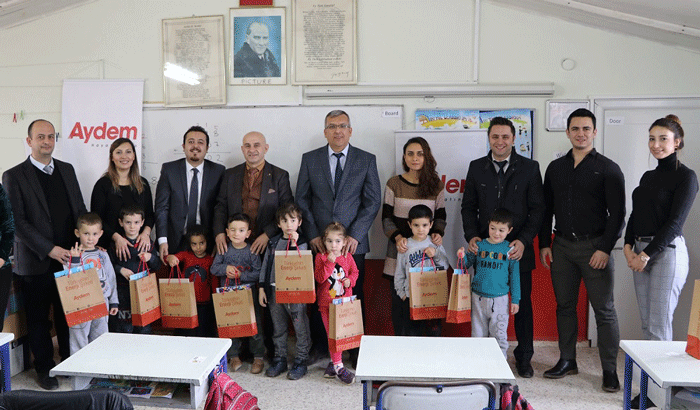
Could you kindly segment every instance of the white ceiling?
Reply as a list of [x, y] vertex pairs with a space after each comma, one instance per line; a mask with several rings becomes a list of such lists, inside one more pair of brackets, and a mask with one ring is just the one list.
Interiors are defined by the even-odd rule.
[[[528, 11], [557, 17], [589, 26], [601, 28], [610, 31], [619, 32], [700, 52], [700, 0], [489, 0], [498, 3], [505, 4]], [[47, 16], [53, 13], [97, 0], [0, 0], [0, 30], [5, 29]]]

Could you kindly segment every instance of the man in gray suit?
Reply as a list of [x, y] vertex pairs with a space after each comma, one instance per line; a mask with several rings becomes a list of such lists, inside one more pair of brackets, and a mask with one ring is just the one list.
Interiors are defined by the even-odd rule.
[[216, 237], [216, 245], [219, 253], [224, 254], [227, 248], [225, 231], [228, 218], [235, 213], [246, 213], [253, 221], [251, 240], [251, 249], [254, 253], [262, 255], [268, 243], [269, 238], [280, 232], [275, 216], [277, 209], [283, 205], [293, 201], [288, 172], [265, 161], [265, 155], [269, 148], [264, 135], [259, 132], [254, 131], [248, 133], [243, 137], [241, 149], [245, 158], [245, 162], [233, 168], [226, 170], [218, 195], [214, 218], [214, 233]]
[[52, 124], [45, 120], [35, 120], [29, 125], [27, 143], [31, 149], [31, 155], [23, 162], [3, 173], [3, 183], [11, 204], [16, 226], [14, 245], [15, 267], [16, 278], [20, 283], [26, 314], [29, 346], [35, 358], [34, 362], [39, 386], [47, 390], [58, 389], [58, 379], [49, 376], [49, 370], [55, 366], [53, 345], [50, 332], [52, 324], [49, 317], [50, 309], [53, 305], [54, 321], [61, 359], [69, 357], [68, 328], [53, 274], [70, 261], [70, 248], [77, 241], [74, 234], [75, 222], [80, 215], [87, 212], [73, 166], [52, 157], [55, 146], [55, 130]]
[[207, 240], [209, 248], [213, 247], [212, 220], [217, 196], [225, 168], [224, 166], [205, 159], [209, 146], [209, 136], [205, 129], [199, 126], [192, 126], [184, 135], [182, 145], [186, 158], [162, 164], [160, 176], [156, 189], [155, 206], [156, 227], [161, 259], [165, 265], [165, 257], [169, 254], [189, 248], [184, 236], [188, 227], [201, 224], [209, 233]]
[[[379, 210], [381, 203], [381, 189], [376, 162], [374, 155], [349, 145], [352, 130], [348, 113], [340, 110], [335, 110], [326, 114], [324, 132], [328, 144], [320, 148], [303, 154], [295, 195], [297, 202], [303, 213], [302, 229], [308, 238], [311, 248], [316, 252], [325, 252], [321, 237], [326, 226], [335, 221], [342, 223], [347, 229], [347, 244], [344, 251], [353, 255], [359, 271], [359, 277], [353, 290], [360, 300], [364, 302], [363, 287], [365, 254], [369, 251], [369, 230]], [[316, 329], [325, 334], [325, 330], [322, 325], [318, 328], [312, 318], [312, 337], [317, 350], [319, 343], [323, 343], [323, 338], [315, 333]]]

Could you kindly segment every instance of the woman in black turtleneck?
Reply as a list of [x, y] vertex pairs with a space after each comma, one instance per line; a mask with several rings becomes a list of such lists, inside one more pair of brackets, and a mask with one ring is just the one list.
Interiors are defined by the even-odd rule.
[[650, 340], [672, 340], [672, 324], [674, 311], [689, 271], [689, 261], [687, 249], [682, 233], [682, 228], [698, 191], [698, 181], [695, 172], [678, 161], [677, 154], [684, 146], [684, 133], [677, 116], [670, 115], [655, 122], [650, 126], [648, 143], [651, 155], [659, 161], [657, 167], [643, 174], [638, 187], [632, 193], [632, 211], [626, 228], [624, 252], [629, 267], [634, 271], [634, 281], [641, 318], [642, 328], [646, 338]]

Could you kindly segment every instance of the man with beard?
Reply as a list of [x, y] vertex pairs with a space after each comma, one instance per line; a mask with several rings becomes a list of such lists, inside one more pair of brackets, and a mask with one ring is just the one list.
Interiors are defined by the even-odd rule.
[[155, 201], [156, 230], [158, 238], [160, 257], [164, 264], [168, 254], [187, 249], [185, 234], [189, 226], [202, 225], [207, 231], [207, 244], [214, 244], [212, 233], [212, 221], [216, 199], [225, 169], [224, 166], [205, 159], [209, 144], [208, 132], [200, 126], [191, 126], [184, 136], [182, 145], [186, 158], [163, 164], [156, 190]]

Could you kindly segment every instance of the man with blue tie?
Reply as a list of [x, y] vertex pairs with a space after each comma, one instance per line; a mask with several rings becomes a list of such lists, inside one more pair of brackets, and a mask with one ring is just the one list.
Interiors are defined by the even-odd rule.
[[162, 164], [160, 176], [156, 189], [155, 200], [155, 221], [161, 259], [164, 263], [168, 254], [185, 250], [188, 246], [184, 236], [189, 226], [201, 225], [208, 231], [207, 242], [209, 247], [213, 247], [212, 223], [216, 199], [225, 169], [224, 166], [205, 159], [209, 146], [209, 136], [205, 129], [199, 126], [192, 126], [184, 135], [182, 145], [186, 158]]
[[[352, 131], [349, 115], [341, 110], [335, 110], [328, 113], [325, 118], [324, 134], [328, 144], [322, 147], [303, 154], [296, 190], [295, 198], [303, 213], [302, 229], [313, 251], [318, 253], [325, 251], [321, 237], [326, 226], [333, 221], [342, 223], [347, 229], [347, 243], [343, 251], [352, 254], [359, 271], [359, 277], [354, 288], [356, 294], [360, 300], [364, 302], [363, 287], [365, 254], [369, 251], [369, 230], [381, 206], [381, 190], [375, 156], [348, 144]], [[320, 314], [318, 323], [312, 316], [312, 337], [315, 349], [326, 350], [322, 347], [327, 340], [323, 325], [318, 326]], [[352, 359], [357, 360], [351, 350]]]
[[50, 369], [54, 367], [54, 349], [50, 332], [52, 325], [49, 313], [53, 306], [53, 317], [60, 355], [63, 361], [69, 356], [68, 329], [53, 273], [61, 270], [70, 260], [70, 249], [76, 241], [74, 230], [77, 218], [87, 212], [73, 166], [52, 157], [56, 140], [55, 128], [49, 121], [39, 119], [32, 122], [28, 128], [27, 144], [32, 150], [27, 160], [3, 173], [3, 183], [11, 204], [15, 222], [14, 254], [15, 258], [15, 279], [19, 282], [25, 308], [29, 346], [33, 354], [38, 384], [42, 389], [53, 390], [59, 387], [58, 379], [49, 375]]

